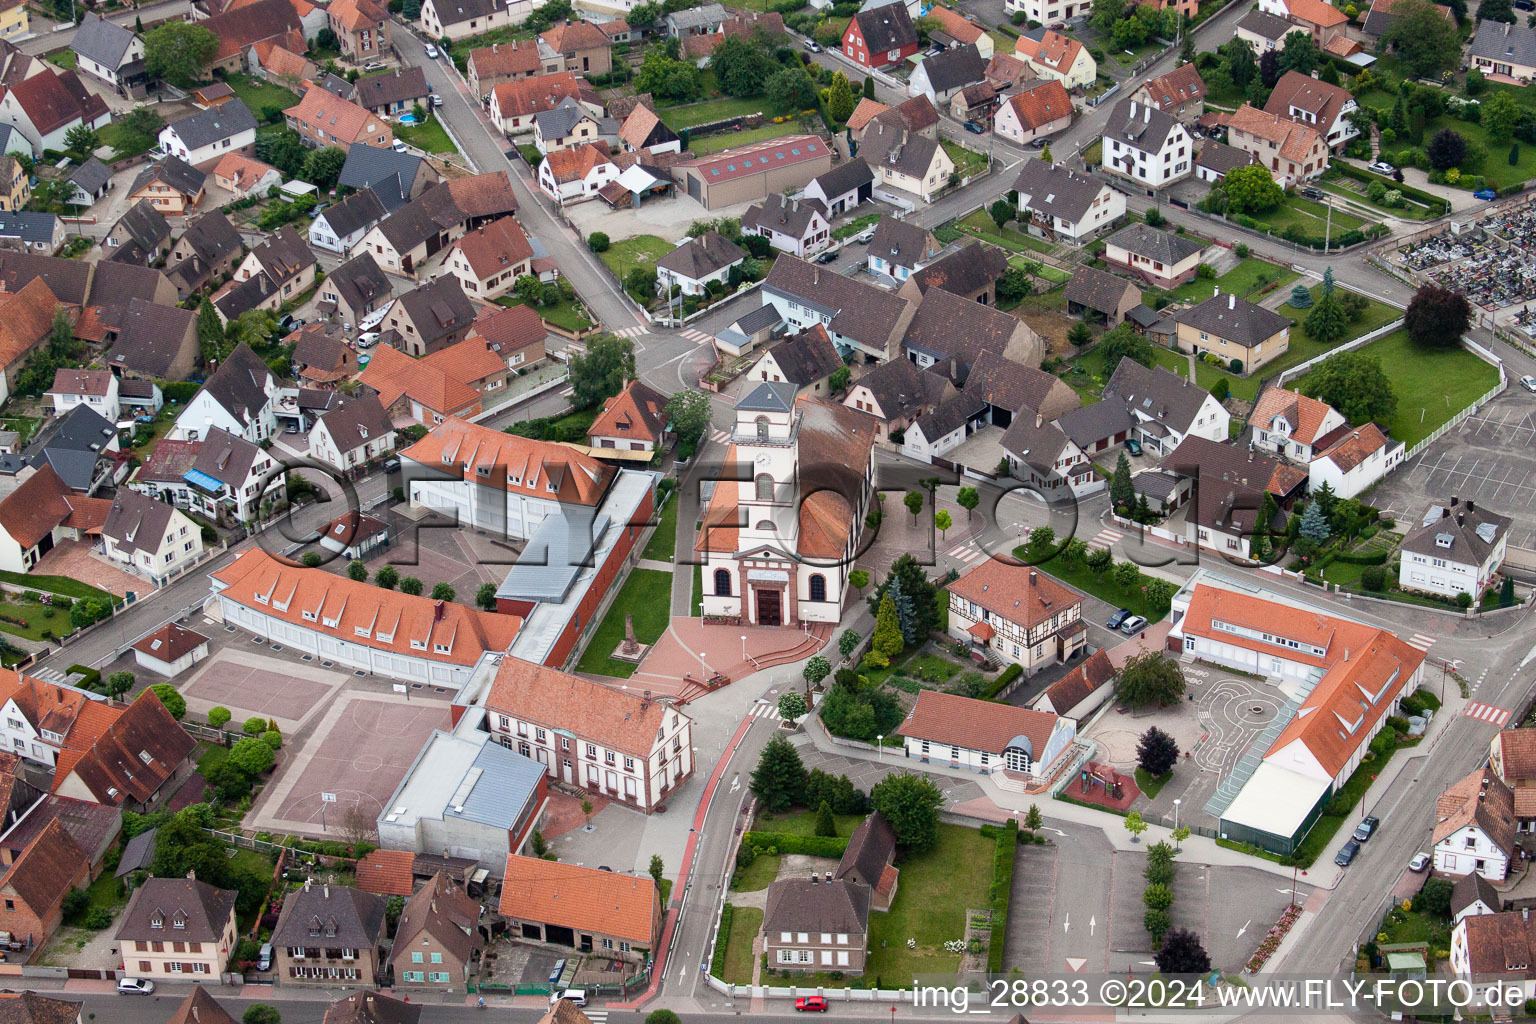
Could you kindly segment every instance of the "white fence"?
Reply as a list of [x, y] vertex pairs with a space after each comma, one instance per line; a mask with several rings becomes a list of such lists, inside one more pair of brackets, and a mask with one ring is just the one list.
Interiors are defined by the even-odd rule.
[[1412, 458], [1451, 429], [1459, 425], [1489, 401], [1508, 387], [1508, 376], [1502, 360], [1488, 349], [1464, 336], [1463, 344], [1475, 355], [1494, 366], [1498, 370], [1499, 379], [1496, 385], [1483, 395], [1464, 408], [1449, 420], [1405, 452], [1404, 462]]
[[731, 985], [705, 973], [706, 980], [711, 988], [731, 998], [793, 999], [802, 996], [816, 995], [825, 997], [829, 1002], [899, 1002], [908, 1003], [912, 1001], [912, 991], [904, 989], [891, 990], [873, 989]]
[[1399, 318], [1359, 337], [1335, 347], [1320, 355], [1282, 371], [1275, 381], [1275, 387], [1283, 387], [1287, 380], [1300, 376], [1331, 356], [1341, 352], [1349, 351], [1363, 346], [1402, 327], [1405, 320]]

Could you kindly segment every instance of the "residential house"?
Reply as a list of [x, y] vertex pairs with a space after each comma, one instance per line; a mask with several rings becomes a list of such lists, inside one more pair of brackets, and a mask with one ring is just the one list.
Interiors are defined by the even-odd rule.
[[247, 71], [251, 52], [271, 46], [280, 46], [296, 54], [302, 54], [306, 48], [305, 26], [297, 6], [289, 0], [255, 0], [240, 6], [231, 5], [210, 17], [199, 19], [198, 23], [219, 38], [219, 45], [209, 66], [203, 70], [210, 75], [220, 70], [226, 73]]
[[[530, 365], [542, 358], [545, 329], [537, 314], [525, 306], [518, 306], [519, 314], [493, 306], [473, 327], [473, 336], [418, 360], [389, 347], [379, 348], [359, 379], [363, 385], [377, 395], [394, 420], [409, 419], [431, 427], [453, 416], [465, 417], [477, 415], [482, 407], [482, 396], [504, 388], [511, 363]], [[516, 350], [496, 351], [480, 333], [483, 329], [499, 335], [518, 336]], [[504, 319], [509, 323], [493, 325], [492, 320]]]
[[[21, 210], [31, 198], [30, 177], [19, 160], [9, 154], [0, 156], [0, 206], [0, 212], [16, 212]], [[92, 170], [85, 184], [75, 184], [73, 173], [69, 179], [75, 186], [70, 201], [83, 198], [87, 201], [76, 205], [89, 205], [94, 202], [96, 197], [94, 188], [88, 190], [84, 185], [89, 184], [97, 188], [102, 187], [94, 180], [99, 173]], [[105, 167], [93, 157], [89, 163], [76, 170], [81, 171], [92, 163], [99, 167]], [[110, 172], [107, 176], [110, 182]]]
[[1376, 423], [1367, 423], [1343, 433], [1315, 457], [1309, 466], [1309, 489], [1316, 490], [1327, 484], [1339, 498], [1355, 498], [1401, 464], [1405, 451], [1404, 443], [1391, 440]]
[[622, 120], [619, 132], [619, 140], [625, 152], [681, 153], [681, 141], [677, 133], [667, 126], [650, 107], [639, 104]]
[[864, 971], [868, 940], [871, 887], [844, 877], [818, 882], [814, 870], [810, 878], [788, 877], [774, 881], [768, 889], [763, 920], [763, 948], [769, 964], [781, 971], [808, 974], [826, 970], [859, 976]]
[[1058, 27], [1075, 18], [1086, 16], [1091, 10], [1091, 0], [1005, 0], [1004, 9], [1008, 15], [1024, 14], [1026, 21], [1052, 27]]
[[854, 134], [854, 139], [862, 144], [864, 134], [874, 120], [884, 114], [893, 114], [882, 123], [937, 141], [939, 115], [936, 107], [926, 95], [917, 95], [894, 107], [889, 107], [871, 100], [862, 100], [850, 118], [849, 125]]
[[200, 981], [218, 983], [239, 939], [235, 913], [236, 892], [209, 885], [190, 874], [187, 878], [150, 877], [135, 889], [116, 932], [125, 968], [137, 977], [158, 981]]
[[1322, 0], [1259, 0], [1258, 9], [1262, 12], [1287, 19], [1293, 26], [1311, 36], [1314, 43], [1321, 49], [1328, 45], [1336, 35], [1343, 34], [1349, 19], [1344, 11]]
[[215, 185], [232, 193], [237, 200], [252, 196], [265, 196], [271, 187], [282, 183], [282, 175], [276, 168], [240, 153], [230, 153], [220, 158], [213, 171]]
[[116, 424], [108, 420], [87, 405], [77, 405], [70, 412], [48, 424], [28, 446], [22, 458], [7, 457], [0, 465], [8, 473], [22, 473], [24, 466], [35, 470], [46, 464], [51, 466], [69, 490], [81, 495], [89, 495], [101, 488], [113, 486], [127, 470], [126, 460], [118, 455], [120, 448]]
[[[1071, 410], [1057, 417], [1056, 424], [1084, 453], [1091, 457], [1113, 447], [1121, 445], [1125, 440], [1134, 436], [1138, 421], [1122, 401], [1110, 399], [1097, 402]], [[1133, 482], [1148, 474], [1143, 473], [1133, 478]]]
[[311, 457], [346, 473], [361, 469], [392, 451], [395, 445], [395, 433], [389, 417], [375, 395], [363, 395], [331, 409], [319, 417], [309, 433], [309, 450]]
[[764, 236], [775, 249], [806, 258], [827, 247], [832, 241], [827, 209], [819, 199], [791, 199], [779, 194], [771, 194], [747, 210], [740, 220], [742, 233]]
[[894, 359], [873, 368], [851, 385], [843, 401], [844, 406], [869, 414], [876, 419], [875, 438], [877, 443], [889, 442], [898, 446], [905, 430], [918, 418], [931, 412], [940, 404], [957, 394], [952, 384], [942, 375], [921, 370], [911, 360]]
[[953, 160], [938, 141], [900, 126], [900, 115], [896, 109], [877, 116], [867, 127], [862, 136], [860, 153], [883, 186], [909, 193], [925, 202], [931, 202], [937, 192], [947, 187], [956, 167]]
[[64, 367], [56, 371], [54, 381], [44, 396], [52, 400], [54, 414], [61, 417], [82, 405], [92, 409], [111, 423], [115, 423], [120, 415], [118, 379], [107, 370], [76, 369]]
[[493, 0], [424, 0], [419, 20], [427, 38], [455, 41], [469, 36], [478, 35], [500, 28], [509, 28], [519, 23], [533, 12], [533, 0], [515, 0], [504, 5]]
[[870, 909], [874, 911], [888, 911], [896, 893], [899, 882], [899, 871], [894, 866], [896, 843], [895, 833], [889, 822], [878, 812], [872, 812], [853, 829], [844, 852], [833, 875], [833, 879], [857, 884], [871, 890]]
[[1057, 80], [1069, 89], [1089, 87], [1096, 80], [1097, 68], [1094, 59], [1079, 41], [1047, 28], [1029, 29], [1015, 41], [1015, 55], [1024, 59], [1038, 77]]
[[1143, 444], [1163, 453], [1175, 451], [1186, 437], [1193, 436], [1224, 444], [1228, 441], [1230, 416], [1225, 409], [1208, 391], [1161, 367], [1150, 369], [1136, 362], [1122, 359], [1105, 386], [1103, 399], [1117, 399], [1131, 411], [1137, 422], [1137, 430]]
[[495, 85], [491, 90], [490, 109], [492, 121], [498, 131], [509, 136], [522, 134], [534, 130], [534, 118], [538, 113], [554, 109], [567, 99], [577, 100], [594, 118], [604, 117], [603, 103], [590, 85], [572, 70], [529, 78], [508, 80]]
[[560, 20], [539, 36], [549, 47], [564, 58], [564, 68], [586, 75], [607, 75], [612, 68], [611, 53], [612, 44], [607, 34], [599, 25], [583, 20], [573, 22]]
[[762, 381], [785, 382], [793, 385], [796, 398], [806, 395], [831, 395], [830, 376], [844, 364], [823, 326], [816, 325], [807, 330], [788, 337], [764, 353], [746, 374], [747, 381]]
[[1188, 123], [1204, 113], [1204, 102], [1208, 91], [1195, 64], [1192, 62], [1180, 65], [1170, 72], [1148, 79], [1131, 94], [1130, 99], [1168, 114], [1181, 123]]
[[1111, 172], [1125, 176], [1150, 189], [1159, 189], [1190, 174], [1194, 158], [1193, 141], [1184, 126], [1170, 114], [1129, 98], [1118, 102], [1112, 111], [1103, 136], [1101, 165]]
[[1522, 833], [1536, 831], [1536, 729], [1511, 728], [1500, 730], [1490, 742], [1488, 765], [1512, 791], [1518, 830]]
[[592, 113], [580, 102], [572, 98], [565, 98], [555, 108], [537, 112], [533, 118], [535, 148], [543, 154], [587, 144], [600, 142], [611, 149], [618, 149], [620, 126], [615, 119]]
[[1047, 163], [1037, 159], [1026, 159], [1014, 186], [1018, 194], [1019, 219], [1032, 234], [1049, 239], [1082, 244], [1101, 231], [1114, 226], [1126, 212], [1125, 195], [1098, 179], [1072, 171], [1060, 164]]
[[1107, 650], [1102, 649], [1090, 655], [1068, 673], [1050, 686], [1031, 702], [1030, 707], [1036, 710], [1082, 722], [1113, 696], [1113, 687], [1109, 685], [1116, 674]]
[[1235, 35], [1249, 44], [1258, 56], [1281, 48], [1285, 37], [1296, 28], [1284, 17], [1277, 16], [1256, 7], [1245, 14], [1235, 25]]
[[339, 266], [324, 279], [318, 292], [318, 298], [322, 307], [328, 306], [346, 323], [356, 324], [392, 300], [392, 287], [388, 277], [369, 253], [364, 252]]
[[412, 66], [361, 77], [353, 84], [352, 102], [381, 117], [397, 117], [418, 105], [424, 108], [429, 105], [432, 90], [426, 79], [424, 68]]
[[1196, 161], [1195, 173], [1199, 180], [1217, 183], [1231, 170], [1257, 162], [1257, 159], [1252, 152], [1234, 148], [1223, 143], [1207, 140], [1202, 146]]
[[0, 247], [20, 251], [29, 251], [49, 255], [56, 253], [65, 242], [65, 222], [54, 214], [29, 211], [22, 211], [0, 215]]
[[188, 758], [197, 743], [181, 728], [152, 690], [144, 690], [93, 740], [71, 767], [60, 763], [54, 777], [53, 792], [58, 795], [144, 813], [155, 805], [196, 767]]
[[800, 188], [831, 169], [831, 154], [824, 140], [812, 135], [789, 135], [712, 153], [680, 162], [672, 166], [672, 175], [689, 196], [710, 209], [763, 199], [772, 194]]
[[606, 144], [598, 142], [553, 151], [548, 154], [538, 168], [538, 178], [541, 189], [562, 206], [595, 198], [604, 187], [619, 177], [620, 170], [611, 158]]
[[71, 889], [90, 885], [90, 867], [85, 853], [61, 822], [56, 820], [49, 823], [9, 867], [0, 880], [0, 897], [4, 898], [0, 912], [0, 929], [32, 949], [45, 945], [62, 922], [62, 904]]
[[829, 171], [812, 180], [805, 188], [799, 198], [819, 201], [823, 206], [828, 217], [835, 217], [848, 212], [872, 198], [874, 175], [868, 164], [861, 156], [841, 163]]
[[348, 560], [366, 558], [376, 548], [389, 546], [389, 525], [385, 520], [353, 510], [342, 515], [329, 523], [320, 542], [322, 548]]
[[1004, 99], [998, 109], [993, 122], [993, 130], [999, 136], [1021, 145], [1053, 134], [1070, 126], [1073, 114], [1073, 106], [1065, 87], [1057, 79], [1043, 78], [1026, 83], [1016, 92]]
[[385, 898], [350, 887], [316, 884], [308, 878], [302, 888], [287, 894], [270, 940], [274, 949], [273, 979], [281, 986], [334, 986], [338, 981], [364, 988], [373, 988], [382, 965], [379, 948], [385, 937]]
[[267, 273], [261, 272], [247, 279], [231, 281], [213, 295], [211, 300], [222, 324], [228, 326], [246, 312], [258, 309], [266, 310], [275, 314], [280, 310], [283, 300], [280, 288]]
[[[906, 457], [931, 465], [935, 457], [946, 455], [961, 444], [973, 433], [988, 425], [988, 411], [986, 403], [976, 396], [961, 392], [939, 403], [929, 412], [917, 417], [904, 432], [901, 451]], [[995, 463], [987, 472], [996, 471]]]
[[1265, 112], [1308, 126], [1321, 134], [1327, 147], [1334, 152], [1340, 152], [1346, 143], [1360, 134], [1348, 117], [1359, 109], [1354, 97], [1342, 88], [1297, 71], [1287, 71], [1277, 82], [1264, 108]]
[[[53, 770], [61, 759], [89, 746], [117, 714], [106, 698], [71, 686], [49, 683], [22, 674], [16, 670], [6, 670], [0, 677], [0, 735], [4, 738], [7, 755], [3, 779], [13, 780], [21, 768], [14, 759], [22, 758]], [[5, 864], [14, 863], [15, 847], [6, 846]], [[7, 830], [14, 825], [14, 807], [5, 812]], [[17, 787], [15, 781], [7, 781], [15, 798]]]
[[720, 4], [711, 2], [695, 7], [667, 13], [662, 20], [662, 27], [666, 36], [684, 39], [690, 36], [721, 33], [725, 22], [729, 17], [729, 13]]
[[958, 248], [913, 272], [897, 293], [916, 302], [932, 289], [939, 289], [983, 305], [994, 305], [996, 301], [996, 283], [1008, 269], [1006, 258], [1000, 250], [973, 241]]
[[1279, 508], [1290, 506], [1303, 489], [1307, 478], [1306, 471], [1276, 459], [1202, 437], [1186, 437], [1165, 461], [1163, 470], [1192, 481], [1195, 501], [1187, 515], [1186, 539], [1199, 547], [1233, 559], [1251, 559], [1253, 536], [1261, 531], [1283, 529], [1284, 519], [1278, 510], [1268, 524], [1259, 520], [1267, 491]]
[[604, 400], [601, 410], [587, 432], [587, 444], [593, 448], [652, 452], [666, 449], [671, 442], [670, 417], [665, 410], [667, 398], [639, 380], [631, 380], [617, 395]]
[[322, 88], [310, 86], [299, 104], [284, 111], [287, 127], [298, 134], [306, 146], [323, 148], [332, 146], [347, 150], [355, 143], [384, 148], [392, 146], [394, 136], [389, 122], [357, 104], [339, 98]]
[[818, 324], [823, 325], [843, 356], [856, 351], [872, 362], [895, 358], [916, 308], [915, 304], [889, 291], [788, 255], [777, 258], [761, 288], [764, 304], [775, 307], [783, 321], [797, 332]]
[[143, 98], [148, 78], [144, 63], [144, 41], [129, 27], [122, 26], [93, 13], [87, 13], [77, 27], [69, 48], [76, 56], [75, 68], [78, 72], [95, 78], [121, 94]]
[[902, 283], [916, 270], [937, 257], [941, 247], [930, 231], [919, 226], [890, 216], [882, 216], [875, 226], [873, 236], [866, 249], [868, 268], [873, 272], [884, 275]]
[[908, 88], [916, 93], [925, 95], [937, 106], [946, 106], [956, 93], [969, 86], [984, 83], [987, 60], [973, 43], [944, 50], [921, 61], [910, 76]]
[[1102, 257], [1107, 264], [1129, 272], [1153, 287], [1170, 289], [1194, 279], [1205, 247], [1199, 242], [1187, 236], [1160, 230], [1135, 221], [1106, 238]]
[[963, 122], [972, 121], [983, 127], [991, 124], [1000, 102], [1000, 96], [995, 86], [988, 80], [965, 87], [955, 93], [950, 100], [949, 108], [950, 116]]
[[0, 38], [10, 40], [27, 35], [30, 27], [30, 19], [29, 12], [24, 3], [16, 2], [7, 2], [0, 11]]
[[[111, 114], [103, 100], [86, 89], [74, 71], [57, 72], [45, 67], [23, 80], [9, 83], [0, 101], [0, 120], [22, 136], [30, 146], [29, 156], [41, 157], [45, 150], [63, 151], [69, 147], [64, 139], [70, 129], [80, 125], [99, 129], [111, 121]], [[14, 140], [6, 149], [13, 152], [20, 147]]]
[[1303, 465], [1308, 464], [1349, 429], [1347, 420], [1328, 404], [1317, 399], [1276, 386], [1269, 386], [1261, 393], [1249, 417], [1252, 432], [1251, 441], [1255, 447], [1281, 455]]
[[[707, 65], [716, 47], [727, 38], [737, 38], [750, 41], [759, 35], [771, 41], [783, 39], [787, 34], [782, 14], [774, 11], [763, 12], [730, 10], [719, 31], [685, 36], [681, 40], [682, 58], [693, 62], [702, 67]], [[603, 25], [605, 32], [609, 26]]]
[[1503, 23], [1488, 17], [1479, 23], [1478, 30], [1469, 47], [1469, 57], [1473, 66], [1495, 80], [1525, 84], [1536, 78], [1536, 32], [1524, 23]]
[[51, 330], [55, 314], [63, 308], [42, 278], [35, 278], [19, 291], [12, 293], [0, 293], [0, 399], [10, 394], [18, 375], [33, 352], [45, 343]]
[[1458, 781], [1443, 792], [1437, 800], [1432, 838], [1435, 871], [1456, 876], [1475, 874], [1492, 882], [1504, 882], [1511, 866], [1520, 856], [1517, 847], [1517, 823], [1512, 792], [1492, 770], [1484, 766]]
[[207, 440], [211, 431], [217, 429], [241, 436], [252, 443], [257, 443], [275, 433], [280, 382], [250, 347], [242, 342], [232, 351], [187, 404], [167, 437], [174, 440]]
[[400, 348], [409, 355], [421, 357], [465, 339], [478, 314], [479, 306], [466, 293], [458, 278], [445, 275], [400, 296], [383, 322], [400, 336]]
[[152, 200], [141, 198], [126, 210], [102, 240], [102, 248], [107, 251], [109, 260], [145, 266], [168, 254], [171, 246], [171, 229], [163, 214]]
[[533, 249], [514, 217], [504, 217], [465, 235], [451, 248], [443, 266], [458, 279], [467, 294], [481, 300], [491, 300], [510, 291], [517, 278], [530, 273]]
[[[1050, 665], [1072, 660], [1086, 644], [1087, 632], [1081, 617], [1082, 595], [1031, 567], [988, 558], [946, 586], [952, 598], [948, 633], [994, 664], [1019, 664], [1029, 676]], [[1015, 419], [1015, 425], [1032, 421], [1022, 416]]]
[[[30, 990], [0, 993], [0, 1012], [9, 1021], [14, 1021], [18, 1024], [82, 1024], [83, 1018], [82, 1009], [83, 1003], [47, 997]], [[16, 12], [20, 11], [20, 30], [8, 29], [6, 34], [19, 34], [24, 31], [27, 23], [27, 13], [24, 4], [18, 3], [6, 7], [3, 20], [13, 26], [18, 23], [14, 20]], [[222, 1024], [216, 1018], [207, 1018], [207, 1024]]]
[[98, 529], [105, 518], [107, 503], [102, 499], [90, 498], [72, 491], [50, 465], [41, 465], [0, 501], [0, 569], [17, 573], [29, 572], [58, 541], [69, 539], [79, 540]]
[[[944, 6], [935, 5], [931, 7], [925, 16], [934, 20], [942, 27], [936, 33], [946, 38], [949, 48], [975, 45], [984, 61], [990, 61], [994, 54], [993, 40], [985, 29], [958, 11]], [[942, 41], [934, 39], [931, 32], [930, 39], [935, 42]]]
[[845, 29], [841, 42], [842, 53], [863, 68], [878, 69], [903, 63], [921, 48], [920, 38], [904, 3], [894, 1], [858, 11]]
[[220, 105], [199, 111], [168, 124], [159, 134], [160, 147], [167, 153], [195, 167], [208, 169], [230, 153], [249, 155], [254, 152], [257, 122], [253, 114], [240, 99], [236, 98]]
[[183, 381], [190, 376], [200, 356], [197, 332], [197, 313], [193, 311], [151, 302], [134, 297], [123, 312], [116, 339], [108, 352], [107, 363], [124, 381], [121, 391], [126, 403], [130, 379]]
[[1228, 128], [1228, 144], [1252, 155], [1255, 161], [1269, 169], [1277, 182], [1284, 186], [1317, 177], [1328, 168], [1328, 148], [1321, 131], [1317, 128], [1244, 104], [1238, 111], [1224, 118]]
[[[247, 62], [253, 76], [292, 90], [321, 77], [320, 69], [311, 61], [304, 57], [299, 35], [295, 32], [285, 45], [273, 40], [260, 41], [250, 48]], [[323, 17], [323, 8], [311, 7], [312, 13]]]
[[[1011, 475], [1049, 498], [1069, 493], [1074, 497], [1082, 497], [1105, 489], [1107, 483], [1091, 464], [1088, 454], [1043, 413], [1021, 408], [1004, 433], [1001, 442]], [[968, 380], [966, 392], [970, 391]]]
[[[672, 287], [679, 287], [682, 295], [703, 295], [710, 282], [728, 283], [730, 269], [741, 265], [748, 255], [746, 251], [716, 231], [709, 231], [695, 238], [688, 238], [656, 262], [658, 289], [669, 294]], [[758, 208], [753, 206], [747, 215]]]
[[195, 985], [192, 990], [180, 1004], [165, 1024], [236, 1024], [236, 1018], [228, 1011], [221, 1007], [202, 985]]
[[641, 963], [658, 949], [664, 917], [656, 884], [651, 878], [513, 854], [507, 858], [498, 910], [514, 933], [533, 940], [572, 947], [617, 960]]
[[147, 200], [155, 210], [165, 216], [176, 216], [192, 213], [200, 204], [205, 193], [207, 174], [175, 156], [168, 156], [161, 161], [149, 165], [137, 175], [129, 188], [128, 201], [135, 202]]
[[316, 388], [333, 387], [355, 374], [358, 368], [356, 351], [349, 341], [343, 324], [334, 320], [307, 324], [288, 335], [285, 341], [292, 340], [294, 347], [292, 376], [303, 386]]
[[244, 242], [240, 233], [221, 211], [211, 211], [192, 218], [181, 236], [170, 249], [167, 275], [175, 286], [179, 298], [185, 298], [202, 289], [226, 273], [231, 273], [244, 252]]
[[[1397, 16], [1395, 12], [1398, 4], [1403, 0], [1373, 0], [1363, 19], [1360, 34], [1373, 44], [1379, 42], [1380, 38], [1387, 33]], [[1436, 3], [1439, 12], [1447, 21], [1454, 21], [1454, 15], [1448, 7]]]
[[466, 61], [466, 73], [473, 95], [486, 99], [495, 87], [503, 82], [520, 80], [543, 74], [553, 74], [565, 70], [563, 57], [556, 53], [540, 38], [507, 41], [471, 50]]
[[389, 213], [373, 188], [365, 188], [328, 207], [313, 219], [308, 232], [310, 245], [336, 254], [346, 254], [356, 247], [366, 233], [383, 220]]
[[1108, 327], [1115, 327], [1124, 321], [1128, 312], [1142, 303], [1141, 291], [1135, 285], [1121, 277], [1086, 266], [1077, 271], [1064, 289], [1068, 314], [1083, 317], [1085, 322], [1091, 319]]
[[[544, 345], [547, 329], [536, 312], [524, 306], [505, 307], [490, 305], [482, 308], [471, 330], [468, 340], [479, 340], [511, 371], [530, 368], [540, 363], [545, 357]], [[468, 371], [479, 368], [479, 358], [461, 368], [461, 377], [481, 391], [490, 391], [500, 386], [494, 373], [476, 373]]]
[[1401, 553], [1399, 583], [1401, 587], [1454, 599], [1463, 593], [1470, 594], [1475, 601], [1494, 585], [1506, 555], [1511, 520], [1487, 509], [1470, 500], [1463, 502], [1453, 495], [1447, 505], [1431, 504], [1417, 525], [1411, 526], [1400, 545]]
[[156, 630], [142, 637], [132, 645], [136, 664], [166, 678], [175, 677], [198, 662], [206, 659], [209, 653], [209, 637], [178, 625], [173, 622], [168, 622]]
[[[991, 704], [947, 692], [924, 690], [896, 733], [903, 741], [903, 756], [924, 763], [935, 763], [976, 770], [1026, 784], [1048, 779], [1059, 758], [1073, 747], [1077, 724], [1068, 718], [1016, 706]], [[1049, 579], [1037, 571], [1039, 580]]]
[[425, 189], [442, 179], [423, 157], [407, 153], [399, 153], [391, 148], [360, 145], [348, 149], [346, 161], [338, 178], [338, 186], [360, 191], [371, 187], [388, 212], [392, 213], [421, 195]]
[[319, 262], [302, 237], [291, 225], [284, 225], [249, 252], [235, 271], [235, 281], [245, 281], [259, 274], [265, 274], [277, 287], [284, 302], [292, 299], [309, 290], [314, 283]]
[[215, 426], [202, 439], [186, 441], [163, 440], [130, 479], [129, 487], [192, 510], [208, 519], [245, 522], [257, 519], [264, 502], [281, 499], [286, 487], [277, 463], [258, 445]]
[[[1532, 933], [1531, 917], [1527, 909], [1510, 909], [1499, 913], [1467, 915], [1454, 925], [1450, 934], [1449, 967], [1458, 980], [1471, 983], [1470, 1000], [1492, 1010], [1501, 1009], [1505, 993], [1512, 985], [1515, 993], [1529, 993], [1536, 978], [1529, 967], [1536, 958], [1536, 934]], [[1496, 985], [1484, 982], [1484, 978], [1499, 978]]]
[[328, 25], [336, 37], [341, 53], [356, 63], [377, 59], [392, 48], [388, 11], [373, 0], [335, 0], [325, 8]]
[[389, 960], [396, 979], [396, 988], [458, 992], [465, 990], [473, 962], [478, 960], [483, 942], [479, 930], [482, 905], [469, 896], [462, 885], [451, 880], [442, 869], [407, 900], [399, 918]]
[[1230, 294], [1222, 296], [1217, 287], [1215, 295], [1194, 306], [1176, 312], [1171, 316], [1177, 325], [1175, 348], [1199, 357], [1209, 352], [1229, 364], [1233, 372], [1248, 373], [1288, 351], [1290, 321], [1278, 313]]

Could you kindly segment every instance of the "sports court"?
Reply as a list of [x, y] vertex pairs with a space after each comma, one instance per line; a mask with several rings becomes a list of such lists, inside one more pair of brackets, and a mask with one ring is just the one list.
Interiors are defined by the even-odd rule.
[[287, 760], [257, 815], [259, 825], [318, 833], [322, 817], [322, 793], [333, 793], [337, 799], [325, 807], [328, 826], [333, 830], [353, 807], [360, 809], [368, 820], [375, 820], [434, 729], [447, 729], [451, 723], [448, 704], [387, 695], [350, 692], [341, 694], [300, 749]]
[[347, 672], [328, 669], [318, 662], [312, 666], [257, 653], [259, 649], [243, 650], [252, 638], [243, 631], [233, 635], [238, 641], [217, 651], [200, 665], [197, 673], [182, 692], [190, 709], [204, 714], [212, 706], [223, 706], [230, 710], [236, 723], [257, 715], [275, 719], [284, 733], [296, 731], [304, 721], [325, 704], [327, 696], [350, 678]]

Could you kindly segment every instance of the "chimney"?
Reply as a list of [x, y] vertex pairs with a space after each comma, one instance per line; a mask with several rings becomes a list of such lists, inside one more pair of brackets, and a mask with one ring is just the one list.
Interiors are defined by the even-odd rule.
[[1231, 293], [1233, 294], [1229, 294], [1229, 310], [1235, 310], [1235, 293]]
[[1143, 108], [1144, 124], [1150, 124], [1150, 114], [1152, 109], [1150, 105]]
[[1469, 515], [1475, 512], [1475, 504], [1473, 500], [1469, 499], [1466, 503], [1466, 511]]
[[1318, 73], [1315, 69], [1311, 73], [1311, 78], [1315, 80], [1318, 79]]
[[1529, 907], [1525, 907], [1527, 908], [1522, 908], [1521, 915], [1522, 913], [1522, 921], [1529, 921]]
[[819, 285], [819, 266], [813, 264], [812, 268], [813, 270], [813, 285]]
[[810, 881], [812, 885], [818, 884], [819, 880], [817, 873], [813, 870], [810, 875]]
[[1220, 293], [1219, 289], [1219, 285], [1215, 285], [1217, 286], [1213, 286], [1213, 297], [1217, 297]]
[[1030, 570], [1029, 583], [1031, 587], [1037, 586], [1038, 574], [1036, 570]]
[[196, 882], [196, 878], [195, 869], [189, 869], [186, 876], [188, 880]]
[[440, 600], [434, 603], [434, 616], [433, 621], [434, 623], [442, 621], [445, 617], [446, 612], [445, 607], [445, 602]]
[[1457, 507], [1459, 503], [1457, 496], [1452, 495], [1450, 499], [1449, 506], [1453, 509]]
[[329, 888], [328, 884], [323, 886], [323, 898], [328, 899], [329, 897]]
[[1458, 512], [1456, 515], [1457, 524], [1460, 526], [1465, 524], [1465, 514]]
[[1134, 121], [1138, 111], [1138, 102], [1132, 99], [1129, 109], [1129, 115], [1131, 120]]
[[499, 44], [493, 44], [492, 47], [493, 55], [497, 54], [499, 50]]
[[1041, 429], [1043, 425], [1043, 415], [1037, 411], [1035, 419], [1035, 423], [1036, 429]]
[[313, 878], [306, 878], [304, 885], [304, 891], [307, 892], [311, 891], [312, 884]]

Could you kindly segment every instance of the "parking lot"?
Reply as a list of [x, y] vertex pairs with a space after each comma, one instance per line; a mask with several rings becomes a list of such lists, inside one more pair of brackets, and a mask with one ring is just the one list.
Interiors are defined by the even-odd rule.
[[1445, 504], [1451, 496], [1480, 503], [1512, 519], [1510, 546], [1536, 547], [1536, 415], [1527, 392], [1518, 386], [1512, 386], [1381, 483], [1368, 499], [1398, 521], [1399, 533], [1419, 523], [1429, 504]]

